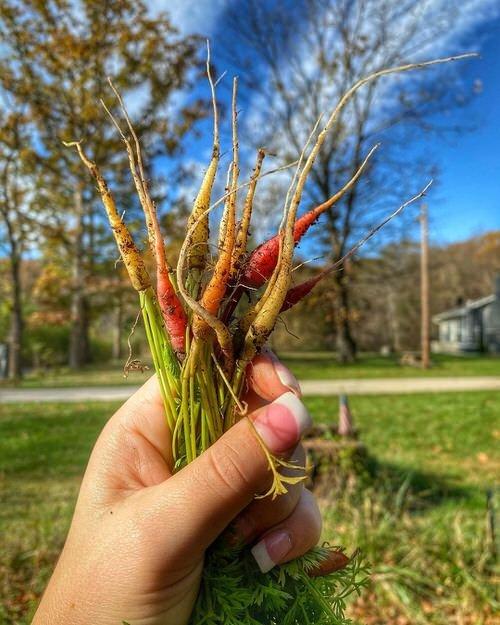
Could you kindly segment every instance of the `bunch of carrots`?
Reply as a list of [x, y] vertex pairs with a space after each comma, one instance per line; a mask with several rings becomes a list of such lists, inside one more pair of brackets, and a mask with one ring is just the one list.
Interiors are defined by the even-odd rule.
[[[98, 166], [87, 157], [81, 143], [72, 143], [97, 184], [119, 251], [133, 287], [138, 293], [147, 338], [163, 396], [166, 420], [171, 433], [174, 468], [180, 469], [201, 454], [244, 414], [246, 407], [240, 399], [245, 387], [245, 373], [250, 362], [266, 343], [280, 315], [302, 300], [320, 280], [339, 266], [388, 221], [424, 194], [429, 185], [374, 228], [342, 259], [303, 283], [292, 285], [294, 248], [321, 215], [336, 203], [359, 179], [378, 145], [370, 151], [354, 176], [333, 196], [297, 218], [305, 185], [319, 151], [342, 110], [359, 88], [383, 75], [411, 70], [449, 61], [468, 55], [385, 69], [359, 80], [341, 98], [322, 127], [319, 119], [296, 162], [291, 183], [285, 198], [281, 222], [277, 234], [251, 251], [248, 247], [253, 205], [259, 180], [274, 171], [262, 172], [265, 150], [258, 150], [254, 170], [249, 180], [240, 183], [237, 107], [237, 79], [233, 83], [232, 112], [232, 158], [227, 174], [226, 193], [213, 203], [212, 194], [220, 163], [219, 123], [215, 92], [208, 54], [207, 71], [212, 96], [214, 124], [212, 154], [188, 221], [186, 234], [175, 271], [168, 263], [156, 205], [152, 200], [139, 141], [120, 95], [110, 82], [124, 115], [121, 123], [106, 109], [124, 142], [135, 187], [144, 213], [150, 251], [154, 259], [155, 277], [151, 275]], [[287, 485], [303, 479], [302, 473], [282, 472], [282, 467], [295, 468], [270, 454], [262, 442], [274, 479], [268, 495], [275, 497], [286, 492]], [[210, 256], [209, 213], [222, 203], [223, 213], [219, 227], [216, 259]]]

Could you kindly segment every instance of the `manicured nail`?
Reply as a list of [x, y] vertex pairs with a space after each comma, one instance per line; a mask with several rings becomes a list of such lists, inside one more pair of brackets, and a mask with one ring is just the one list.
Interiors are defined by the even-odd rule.
[[254, 422], [254, 426], [264, 442], [272, 453], [282, 453], [294, 447], [299, 441], [305, 431], [311, 427], [312, 423], [310, 415], [304, 405], [293, 392], [286, 392], [260, 412]]
[[282, 363], [279, 360], [272, 350], [265, 346], [261, 352], [271, 360], [276, 374], [283, 385], [299, 397], [301, 397], [301, 390], [299, 382], [289, 369]]
[[266, 536], [250, 550], [257, 563], [262, 573], [267, 573], [276, 565], [283, 561], [290, 552], [292, 548], [292, 542], [290, 534], [283, 530], [279, 530]]
[[296, 395], [296, 396], [301, 397], [301, 389], [298, 381], [289, 369], [284, 365], [278, 361], [273, 363], [274, 369], [279, 379], [282, 384]]

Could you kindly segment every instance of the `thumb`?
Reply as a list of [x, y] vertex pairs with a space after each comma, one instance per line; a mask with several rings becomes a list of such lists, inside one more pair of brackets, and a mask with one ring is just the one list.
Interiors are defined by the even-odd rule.
[[296, 446], [305, 430], [311, 426], [311, 419], [305, 407], [293, 392], [287, 392], [271, 403], [236, 424], [197, 459], [158, 487], [163, 491], [165, 505], [167, 509], [175, 502], [176, 511], [181, 513], [182, 522], [176, 523], [176, 541], [179, 548], [192, 550], [196, 544], [203, 552], [242, 510], [252, 501], [255, 495], [269, 488], [272, 479], [266, 456], [255, 434], [254, 427], [269, 451], [277, 455], [286, 455]]

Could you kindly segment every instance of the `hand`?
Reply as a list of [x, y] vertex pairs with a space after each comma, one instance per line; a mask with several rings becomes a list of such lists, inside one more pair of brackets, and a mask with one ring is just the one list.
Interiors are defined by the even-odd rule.
[[[231, 538], [254, 544], [252, 553], [263, 571], [303, 554], [318, 542], [322, 518], [312, 496], [300, 483], [289, 488], [289, 492], [273, 501], [269, 498], [254, 500], [255, 494], [265, 492], [270, 484], [270, 474], [265, 456], [248, 418], [242, 419], [206, 452], [187, 467], [173, 475], [169, 463], [170, 440], [157, 381], [154, 376], [121, 407], [106, 425], [93, 450], [82, 484], [70, 530], [63, 551], [34, 619], [33, 625], [121, 625], [124, 620], [131, 625], [182, 625], [188, 622], [199, 589], [205, 549], [231, 524]], [[305, 455], [299, 443], [302, 432], [310, 425], [310, 418], [299, 398], [298, 384], [290, 372], [268, 352], [254, 359], [248, 372], [249, 390], [245, 399], [249, 406], [249, 417], [269, 449], [276, 454], [289, 457], [303, 465]]]

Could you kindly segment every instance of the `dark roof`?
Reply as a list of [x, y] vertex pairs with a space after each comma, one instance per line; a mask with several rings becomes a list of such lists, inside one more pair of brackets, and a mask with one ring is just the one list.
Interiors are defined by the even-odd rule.
[[495, 294], [491, 294], [491, 295], [480, 298], [476, 300], [469, 300], [462, 306], [447, 310], [433, 316], [433, 322], [438, 323], [445, 320], [457, 318], [461, 318], [467, 315], [469, 311], [476, 309], [482, 308], [494, 302], [496, 298]]

